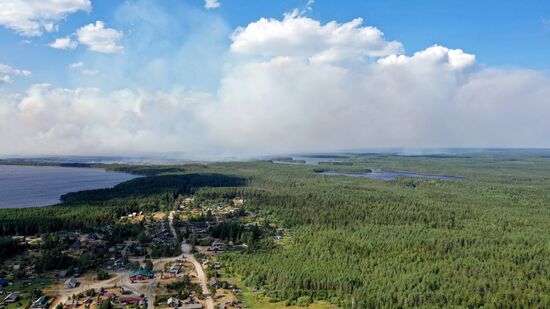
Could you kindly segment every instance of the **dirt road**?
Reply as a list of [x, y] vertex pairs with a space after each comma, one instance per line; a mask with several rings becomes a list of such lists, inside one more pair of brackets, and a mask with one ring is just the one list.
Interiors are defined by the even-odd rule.
[[[214, 309], [214, 303], [212, 297], [210, 296], [207, 284], [207, 277], [203, 269], [201, 264], [197, 261], [195, 257], [191, 252], [191, 246], [183, 240], [181, 244], [181, 253], [180, 258], [184, 257], [194, 265], [202, 290], [202, 291], [206, 298], [206, 305], [207, 309]], [[172, 211], [169, 216], [169, 223], [170, 229], [177, 239], [177, 234], [175, 228], [173, 224], [174, 211]]]

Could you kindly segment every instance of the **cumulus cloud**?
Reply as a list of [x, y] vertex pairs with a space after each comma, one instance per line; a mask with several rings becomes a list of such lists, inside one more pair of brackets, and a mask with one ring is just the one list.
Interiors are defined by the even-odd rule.
[[75, 63], [69, 64], [69, 68], [73, 70], [77, 70], [84, 75], [89, 76], [94, 76], [98, 74], [100, 72], [97, 70], [85, 68], [85, 64], [82, 62], [77, 62]]
[[346, 23], [340, 24], [334, 21], [323, 25], [319, 21], [303, 16], [297, 10], [286, 15], [283, 20], [263, 18], [244, 27], [239, 28], [233, 33], [231, 49], [235, 53], [273, 57], [284, 56], [292, 56], [306, 58], [316, 62], [327, 62], [343, 60], [360, 60], [366, 57], [379, 57], [403, 53], [403, 47], [401, 43], [396, 41], [388, 41], [384, 38], [384, 34], [379, 29], [369, 26], [363, 26], [363, 20], [358, 18]]
[[54, 87], [48, 84], [35, 84], [22, 95], [8, 97], [0, 106], [0, 145], [18, 145], [7, 149], [23, 153], [89, 153], [139, 151], [143, 152], [158, 149], [167, 151], [181, 149], [183, 144], [190, 146], [193, 141], [188, 138], [182, 143], [181, 132], [196, 132], [193, 116], [198, 114], [192, 110], [198, 102], [205, 102], [210, 98], [206, 95], [196, 94], [188, 94], [181, 92], [141, 94], [125, 89], [109, 92], [93, 88], [82, 88], [70, 89]]
[[25, 70], [17, 69], [5, 64], [0, 63], [0, 80], [1, 84], [12, 84], [13, 82], [12, 76], [15, 75], [15, 76], [30, 77], [32, 76], [32, 72]]
[[[24, 93], [4, 97], [0, 104], [0, 149], [10, 149], [18, 153], [71, 153], [75, 154], [174, 151], [202, 154], [262, 154], [351, 150], [379, 147], [549, 147], [550, 122], [546, 119], [550, 112], [550, 79], [545, 73], [527, 69], [500, 69], [477, 65], [475, 55], [461, 50], [436, 45], [410, 55], [402, 55], [402, 46], [397, 42], [393, 44], [400, 48], [387, 48], [390, 43], [379, 33], [374, 41], [365, 39], [364, 29], [372, 29], [357, 22], [321, 24], [313, 19], [297, 16], [287, 17], [282, 21], [260, 20], [234, 33], [231, 49], [234, 53], [261, 56], [228, 61], [218, 87], [211, 92], [183, 89], [179, 84], [160, 91], [143, 84], [116, 90], [104, 90], [93, 88], [62, 88], [44, 84], [33, 85]], [[292, 17], [292, 30], [268, 34], [272, 24], [281, 24]], [[339, 55], [329, 61], [311, 61], [329, 49]], [[264, 35], [265, 43], [249, 34], [257, 26]], [[138, 66], [148, 73], [151, 64]], [[343, 46], [342, 41], [353, 42], [352, 47]], [[131, 57], [135, 49], [128, 47], [127, 52]], [[179, 62], [181, 58], [173, 57], [172, 62]], [[258, 23], [271, 24], [260, 28]], [[77, 63], [77, 70], [86, 67]]]
[[32, 76], [32, 72], [25, 70], [16, 69], [8, 65], [0, 63], [0, 73], [15, 75], [20, 76], [28, 77]]
[[92, 7], [90, 0], [0, 0], [0, 25], [14, 30], [19, 34], [25, 36], [39, 36], [45, 31], [50, 32], [56, 29], [58, 22], [69, 14], [79, 11], [90, 11]]
[[203, 6], [207, 9], [212, 9], [219, 8], [221, 6], [221, 2], [220, 4], [219, 0], [205, 0], [205, 5]]
[[87, 25], [77, 30], [76, 34], [80, 43], [86, 45], [90, 50], [105, 53], [117, 53], [122, 51], [124, 47], [118, 45], [118, 41], [124, 36], [122, 32], [112, 28], [106, 28], [102, 21], [96, 21], [96, 23]]
[[50, 47], [58, 49], [74, 49], [77, 47], [78, 43], [78, 42], [71, 40], [71, 38], [67, 37], [63, 38], [58, 38], [53, 42], [49, 44]]
[[403, 64], [412, 65], [423, 65], [442, 64], [454, 69], [462, 69], [474, 65], [476, 60], [475, 55], [465, 53], [462, 49], [450, 49], [439, 45], [435, 45], [427, 49], [416, 53], [411, 57], [404, 55], [391, 55], [385, 58], [379, 59], [378, 62], [383, 65], [405, 65]]

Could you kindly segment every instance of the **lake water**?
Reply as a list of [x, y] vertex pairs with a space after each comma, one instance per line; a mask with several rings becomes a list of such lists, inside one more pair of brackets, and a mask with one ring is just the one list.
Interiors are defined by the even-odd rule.
[[357, 173], [335, 172], [322, 172], [322, 174], [327, 175], [337, 175], [353, 177], [362, 177], [374, 179], [379, 179], [388, 181], [393, 180], [399, 177], [413, 177], [429, 179], [454, 180], [462, 179], [462, 177], [451, 176], [439, 175], [423, 174], [410, 172], [392, 171], [387, 171], [380, 169], [370, 169], [373, 171], [370, 173]]
[[112, 187], [122, 182], [136, 178], [137, 176], [125, 173], [107, 171], [103, 169], [87, 168], [50, 167], [28, 166], [20, 166], [0, 165], [0, 208], [15, 208], [32, 207], [52, 205], [58, 203], [61, 195], [71, 192], [86, 190]]
[[[428, 179], [455, 180], [463, 179], [463, 177], [440, 175], [423, 174], [419, 173], [399, 171], [390, 171], [377, 168], [370, 168], [372, 172], [368, 173], [335, 172], [322, 172], [319, 174], [339, 176], [360, 177], [390, 181], [400, 177], [414, 177]], [[318, 157], [312, 156], [293, 156], [291, 159], [305, 161], [305, 163], [301, 163], [280, 161], [273, 161], [278, 164], [313, 165], [319, 165], [324, 162], [339, 162], [337, 161], [343, 157], [339, 156], [333, 156], [335, 157], [327, 156]]]
[[311, 156], [292, 156], [288, 157], [293, 159], [291, 160], [300, 161], [304, 161], [302, 162], [294, 162], [282, 161], [274, 160], [273, 163], [280, 164], [303, 165], [319, 165], [320, 163], [333, 161], [337, 161], [340, 159], [347, 158], [344, 156], [339, 156], [341, 155], [335, 156], [326, 155], [321, 157]]

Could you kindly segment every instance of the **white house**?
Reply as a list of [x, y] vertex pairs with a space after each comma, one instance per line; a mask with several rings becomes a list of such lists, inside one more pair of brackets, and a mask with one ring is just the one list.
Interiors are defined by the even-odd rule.
[[65, 281], [64, 286], [67, 289], [72, 289], [76, 287], [78, 282], [77, 281], [75, 277], [71, 277]]

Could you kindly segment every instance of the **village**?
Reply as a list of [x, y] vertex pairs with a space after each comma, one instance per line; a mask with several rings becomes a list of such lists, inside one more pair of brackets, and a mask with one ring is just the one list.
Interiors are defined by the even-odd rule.
[[[234, 199], [226, 203], [195, 205], [192, 195], [181, 200], [176, 210], [148, 214], [134, 213], [121, 217], [119, 225], [102, 227], [90, 232], [69, 231], [32, 237], [21, 237], [17, 240], [25, 243], [28, 249], [25, 253], [2, 263], [0, 267], [0, 308], [30, 308], [34, 309], [49, 308], [182, 308], [187, 309], [244, 308], [240, 297], [241, 291], [235, 283], [219, 280], [219, 272], [223, 272], [223, 263], [218, 262], [218, 255], [227, 252], [248, 250], [246, 242], [233, 240], [224, 233], [225, 226], [235, 221], [231, 218], [244, 218], [243, 231], [251, 230], [249, 238], [258, 237], [256, 214], [243, 211], [243, 199]], [[278, 241], [283, 237], [280, 231], [270, 236]]]

